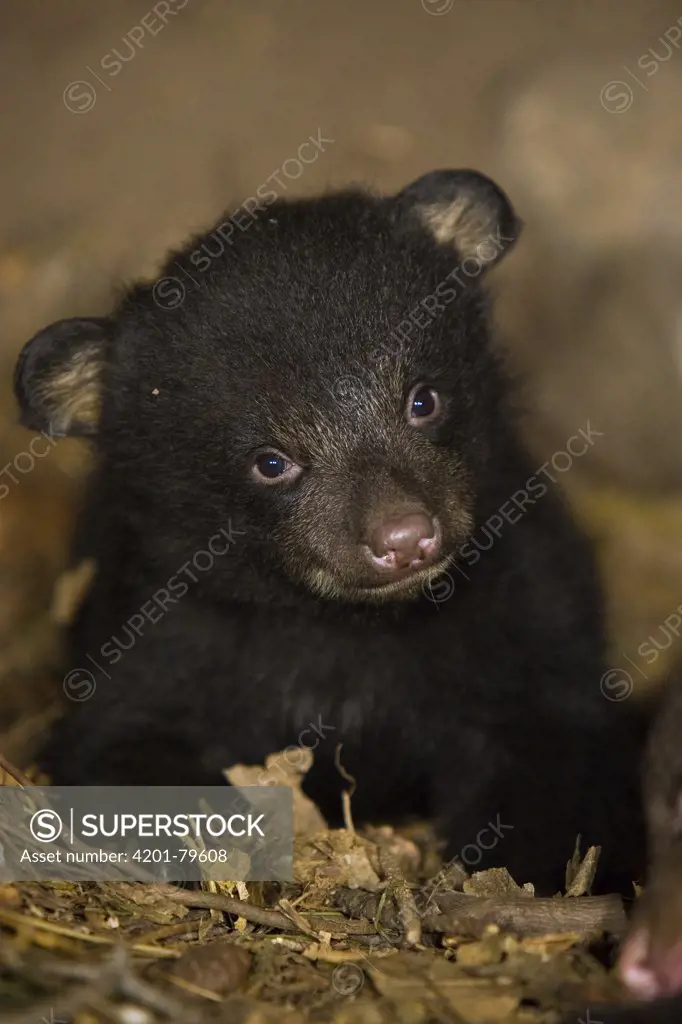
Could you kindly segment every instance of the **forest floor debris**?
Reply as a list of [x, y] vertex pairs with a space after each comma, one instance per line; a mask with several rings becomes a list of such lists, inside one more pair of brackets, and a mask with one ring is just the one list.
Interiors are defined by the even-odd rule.
[[[438, 842], [428, 825], [395, 830], [387, 826], [356, 830], [348, 812], [345, 829], [328, 829], [316, 808], [309, 807], [300, 787], [307, 764], [290, 776], [296, 807], [295, 881], [288, 883], [240, 883], [237, 889], [217, 882], [195, 890], [162, 883], [21, 883], [0, 885], [0, 1000], [5, 1024], [110, 1024], [152, 1024], [156, 1021], [304, 1024], [428, 1024], [433, 1021], [472, 1024], [556, 1024], [565, 1011], [592, 1003], [619, 1001], [623, 994], [608, 965], [627, 924], [620, 896], [589, 896], [599, 851], [568, 860], [566, 894], [549, 899], [535, 897], [531, 884], [520, 885], [501, 867], [469, 876], [457, 862], [432, 873], [438, 858]], [[244, 766], [235, 766], [225, 774], [244, 785], [255, 780]], [[16, 785], [28, 780], [7, 763], [1, 781]], [[257, 771], [261, 775], [278, 763], [276, 753]]]

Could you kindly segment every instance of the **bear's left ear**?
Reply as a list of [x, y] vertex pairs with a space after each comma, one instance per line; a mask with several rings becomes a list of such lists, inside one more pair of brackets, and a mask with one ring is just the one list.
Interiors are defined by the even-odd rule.
[[14, 374], [14, 389], [21, 411], [20, 422], [29, 429], [48, 432], [57, 436], [92, 436], [97, 433], [101, 402], [101, 379], [106, 357], [106, 343], [111, 334], [112, 322], [109, 318], [73, 319], [59, 321], [43, 329], [26, 343], [20, 354]]
[[481, 264], [490, 266], [498, 262], [513, 246], [521, 233], [522, 225], [505, 193], [490, 179], [481, 173], [470, 170], [440, 170], [426, 174], [408, 186], [396, 196], [395, 201], [401, 214], [417, 220], [439, 244], [453, 248], [463, 259], [469, 257], [477, 259]]

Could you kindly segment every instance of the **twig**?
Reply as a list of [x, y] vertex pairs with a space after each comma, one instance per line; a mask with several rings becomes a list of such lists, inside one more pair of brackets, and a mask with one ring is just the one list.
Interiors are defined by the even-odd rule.
[[312, 926], [292, 904], [288, 899], [281, 899], [278, 904], [289, 919], [295, 924], [302, 933], [308, 934], [317, 940], [319, 936]]
[[224, 911], [234, 916], [240, 916], [253, 923], [290, 932], [299, 931], [299, 927], [289, 918], [280, 912], [268, 910], [223, 894], [216, 894], [203, 891], [192, 891], [163, 887], [163, 897], [188, 906]]
[[[117, 945], [121, 940], [79, 931], [75, 929], [38, 918], [12, 911], [0, 906], [0, 921], [16, 929], [27, 927], [35, 930], [46, 931], [92, 944], [109, 945]], [[129, 950], [158, 958], [176, 958], [181, 955], [180, 951], [164, 947], [135, 943], [127, 947]]]
[[468, 923], [483, 926], [492, 923], [521, 935], [535, 935], [556, 932], [576, 932], [582, 935], [607, 932], [617, 937], [623, 935], [628, 925], [622, 901], [618, 895], [587, 897], [567, 897], [559, 899], [522, 897], [514, 898], [486, 898], [457, 893], [449, 893], [437, 899], [442, 913], [433, 912], [426, 915], [423, 923], [424, 929], [440, 932], [455, 932]]
[[110, 994], [113, 990], [116, 976], [121, 970], [121, 953], [117, 950], [108, 963], [102, 964], [96, 977], [86, 983], [71, 987], [65, 994], [55, 993], [31, 1005], [28, 1010], [3, 1016], [3, 1024], [33, 1024], [41, 1019], [50, 1020], [63, 1016], [71, 1018], [85, 1006]]
[[376, 930], [369, 921], [350, 921], [336, 914], [310, 913], [307, 917], [297, 914], [306, 923], [304, 928], [282, 913], [264, 908], [221, 894], [214, 894], [203, 891], [191, 891], [158, 886], [159, 892], [170, 900], [181, 903], [186, 906], [221, 910], [235, 916], [240, 916], [256, 924], [290, 933], [316, 934], [319, 930], [325, 930], [336, 936], [345, 936], [376, 934]]
[[407, 946], [415, 946], [421, 941], [422, 923], [413, 893], [400, 868], [397, 857], [388, 847], [378, 845], [380, 864], [391, 889], [398, 911], [400, 922], [404, 930], [404, 941]]
[[[596, 933], [608, 932], [618, 937], [624, 933], [627, 922], [621, 899], [615, 895], [556, 899], [524, 897], [512, 898], [491, 898], [448, 892], [439, 894], [435, 900], [426, 901], [425, 894], [420, 894], [416, 902], [418, 910], [424, 905], [429, 911], [423, 915], [422, 925], [423, 931], [479, 936], [487, 924], [497, 924], [503, 929], [522, 935], [540, 935], [556, 932], [576, 932], [583, 936]], [[378, 901], [376, 894], [346, 889], [336, 893], [336, 905], [352, 917], [375, 918]], [[400, 927], [400, 916], [388, 905], [380, 915], [379, 924], [386, 929]]]
[[20, 787], [33, 786], [33, 782], [20, 770], [14, 766], [0, 753], [0, 771], [4, 772], [17, 783]]
[[215, 991], [203, 988], [192, 983], [185, 979], [177, 977], [161, 970], [158, 975], [170, 983], [190, 994], [199, 996], [214, 1002], [224, 1002], [224, 997]]
[[184, 1024], [188, 1024], [187, 1008], [182, 1006], [175, 1000], [140, 978], [130, 970], [122, 971], [118, 980], [118, 990], [123, 997], [147, 1007], [168, 1017], [176, 1018], [182, 1017]]
[[[101, 977], [103, 969], [112, 970], [112, 990], [124, 997], [170, 1017], [178, 1016], [182, 1011], [181, 1005], [135, 974], [131, 969], [125, 946], [120, 945], [111, 955], [109, 961], [94, 963], [71, 962], [56, 958], [51, 959], [43, 958], [35, 965], [40, 967], [41, 972], [81, 982], [95, 982]], [[164, 972], [158, 972], [165, 977], [172, 977]]]
[[350, 784], [350, 789], [343, 791], [341, 795], [344, 824], [347, 831], [353, 835], [356, 833], [352, 816], [351, 801], [356, 789], [356, 779], [348, 773], [341, 761], [341, 756], [342, 744], [337, 744], [334, 757], [336, 767], [342, 778]]
[[35, 1024], [39, 1021], [59, 1020], [61, 1018], [72, 1018], [85, 1006], [109, 993], [110, 989], [110, 978], [103, 973], [99, 980], [87, 984], [74, 986], [65, 994], [54, 994], [32, 1004], [28, 1010], [3, 1015], [3, 1024]]
[[117, 995], [147, 1007], [167, 1017], [176, 1018], [182, 1017], [186, 1024], [190, 1020], [185, 1007], [136, 976], [130, 969], [126, 949], [119, 945], [106, 962], [94, 964], [76, 964], [45, 960], [43, 971], [48, 974], [79, 979], [83, 983], [72, 986], [65, 994], [55, 993], [32, 1005], [29, 1010], [3, 1017], [3, 1024], [34, 1024], [38, 1019], [55, 1020], [62, 1016], [71, 1018], [87, 1007], [100, 1007], [112, 996]]
[[148, 945], [173, 936], [187, 932], [198, 930], [201, 920], [200, 918], [190, 916], [184, 920], [176, 923], [162, 925], [149, 931], [137, 935], [137, 942]]

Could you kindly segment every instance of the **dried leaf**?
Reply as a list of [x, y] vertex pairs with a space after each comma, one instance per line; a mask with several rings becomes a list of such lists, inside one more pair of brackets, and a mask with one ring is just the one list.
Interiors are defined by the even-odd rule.
[[337, 888], [354, 888], [375, 891], [380, 887], [381, 881], [372, 861], [373, 845], [361, 837], [342, 829], [327, 831], [299, 841], [295, 846], [294, 864], [297, 881], [312, 889], [308, 896], [314, 898]]
[[491, 1024], [508, 1019], [510, 1014], [518, 1008], [520, 1000], [518, 995], [498, 990], [489, 983], [483, 991], [472, 982], [449, 982], [439, 985], [438, 989], [450, 1005], [467, 1024]]
[[457, 946], [456, 961], [458, 965], [472, 967], [501, 963], [505, 950], [499, 931], [495, 934], [486, 936], [481, 941], [464, 942]]
[[521, 888], [513, 879], [506, 868], [492, 868], [485, 871], [477, 872], [464, 882], [462, 888], [466, 894], [488, 897], [511, 896], [534, 896], [534, 889], [531, 883], [526, 883]]
[[417, 1008], [422, 1012], [422, 1020], [430, 1019], [430, 1013], [442, 1012], [444, 1003], [468, 1024], [491, 1024], [505, 1019], [518, 1007], [522, 994], [510, 983], [504, 988], [493, 979], [468, 977], [459, 966], [443, 958], [427, 957], [422, 954], [403, 953], [378, 964], [370, 959], [367, 963], [375, 987], [393, 1002], [399, 1021], [405, 1020], [404, 1012], [406, 1005], [412, 1007], [411, 1018], [418, 1021]]
[[232, 785], [239, 786], [271, 785], [290, 786], [293, 791], [293, 807], [294, 831], [296, 835], [308, 835], [328, 829], [326, 821], [314, 803], [301, 789], [303, 780], [313, 763], [313, 753], [307, 748], [295, 748], [296, 754], [295, 763], [292, 763], [289, 749], [269, 755], [265, 761], [265, 766], [236, 764], [224, 770], [225, 776]]
[[590, 894], [597, 870], [601, 848], [597, 846], [590, 847], [582, 860], [580, 854], [580, 839], [578, 839], [573, 857], [567, 866], [566, 877], [566, 896], [575, 897]]
[[22, 900], [20, 892], [16, 886], [11, 884], [0, 884], [0, 905], [11, 906], [17, 906], [21, 905]]
[[109, 911], [128, 915], [162, 924], [185, 918], [189, 912], [188, 908], [167, 898], [162, 887], [151, 884], [142, 884], [119, 882], [102, 885], [100, 891], [105, 897]]
[[230, 942], [215, 942], [204, 946], [194, 946], [178, 960], [174, 962], [168, 972], [175, 978], [182, 980], [197, 988], [222, 995], [236, 991], [243, 984], [252, 967], [252, 955], [245, 949]]

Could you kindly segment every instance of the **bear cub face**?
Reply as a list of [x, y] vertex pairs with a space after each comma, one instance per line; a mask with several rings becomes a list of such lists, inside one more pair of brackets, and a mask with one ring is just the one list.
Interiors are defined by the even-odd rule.
[[225, 246], [217, 228], [170, 257], [157, 283], [134, 286], [111, 318], [63, 320], [40, 332], [24, 349], [16, 371], [16, 390], [26, 427], [93, 438], [117, 501], [145, 523], [158, 523], [156, 558], [168, 560], [230, 519], [244, 530], [234, 557], [217, 566], [210, 586], [228, 586], [223, 574], [234, 574], [242, 599], [276, 581], [320, 597], [355, 602], [405, 599], [419, 594], [428, 578], [447, 566], [472, 529], [476, 498], [498, 427], [503, 430], [504, 379], [487, 339], [486, 305], [478, 278], [513, 246], [520, 226], [503, 192], [486, 177], [472, 171], [439, 171], [426, 175], [398, 194], [384, 199], [355, 190], [311, 200], [276, 201]]

